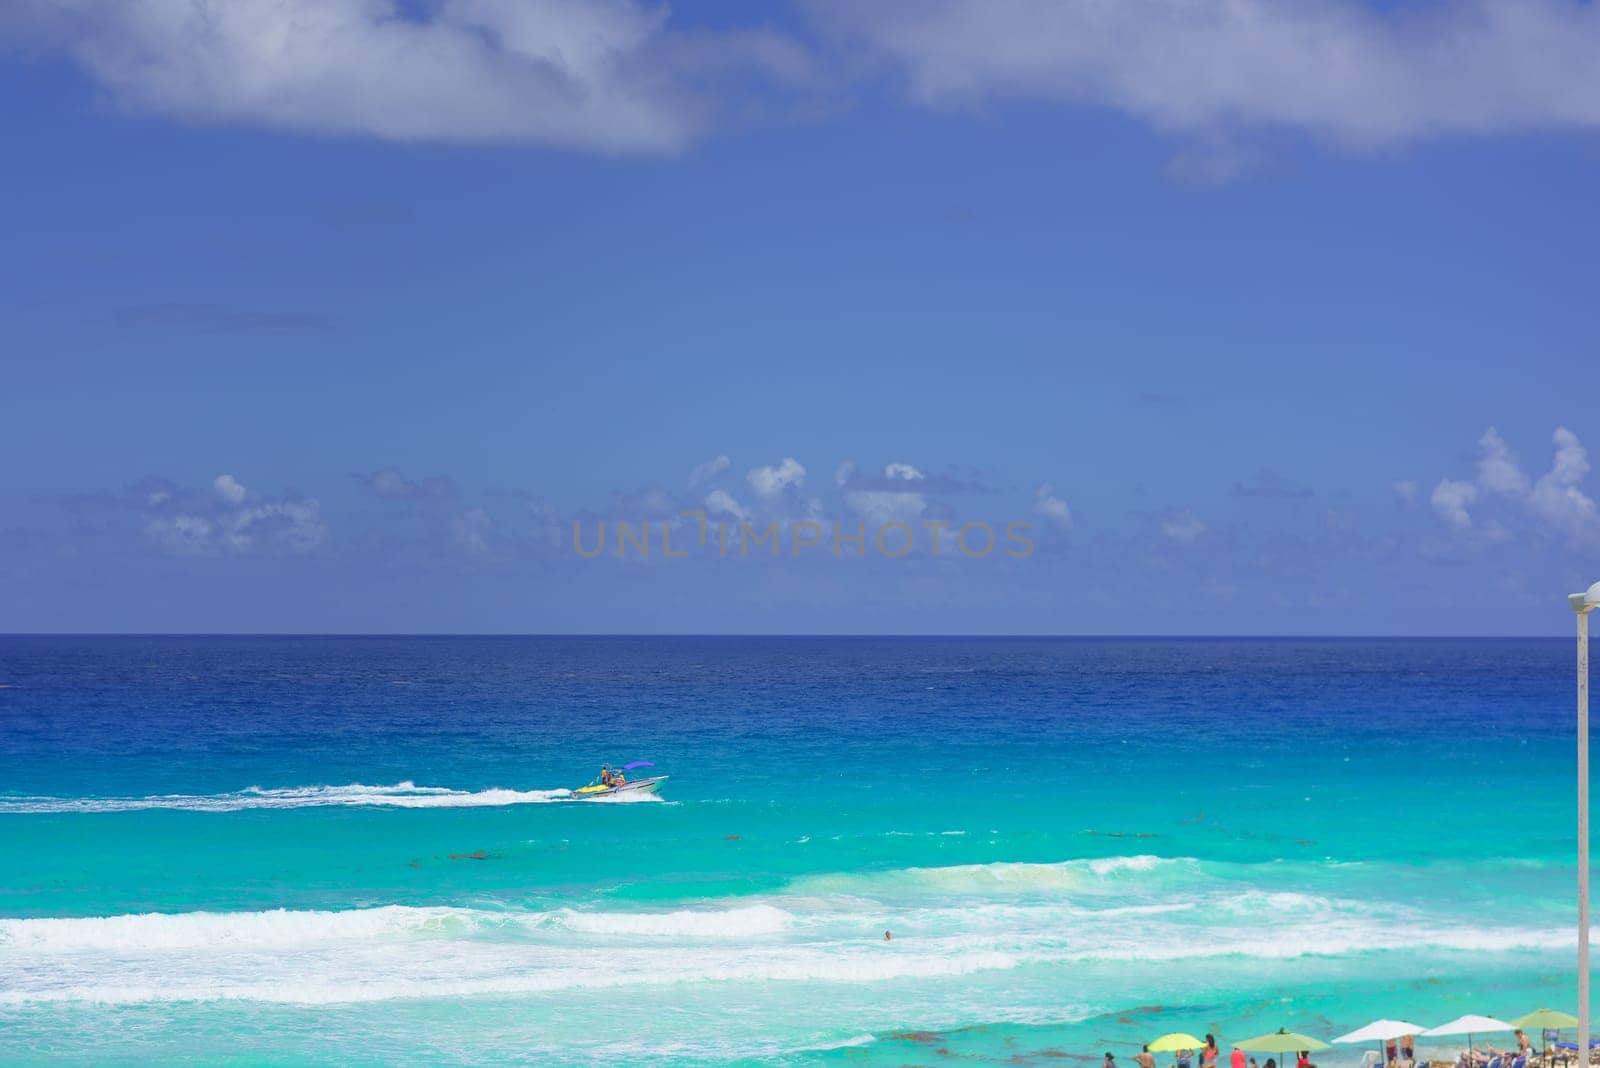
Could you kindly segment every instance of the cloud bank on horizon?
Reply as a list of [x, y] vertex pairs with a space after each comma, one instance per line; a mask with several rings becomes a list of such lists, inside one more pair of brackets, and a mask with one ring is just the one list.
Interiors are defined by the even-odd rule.
[[381, 0], [22, 0], [0, 23], [13, 37], [69, 56], [123, 111], [200, 123], [243, 124], [305, 134], [456, 143], [519, 144], [619, 155], [680, 153], [718, 132], [754, 123], [808, 121], [850, 105], [856, 92], [881, 84], [912, 107], [951, 110], [1005, 100], [1108, 109], [1203, 147], [1201, 166], [1225, 173], [1242, 155], [1230, 140], [1257, 131], [1294, 131], [1345, 147], [1368, 148], [1430, 138], [1547, 130], [1594, 130], [1600, 122], [1593, 72], [1600, 67], [1600, 7], [1577, 0], [1467, 0], [1454, 4], [1376, 5], [1355, 0], [1241, 0], [1195, 3], [1172, 0], [937, 0], [933, 2], [810, 0], [793, 8], [746, 8], [747, 26], [696, 24], [690, 15], [634, 0], [444, 0], [420, 5]]
[[[820, 481], [793, 455], [741, 468], [725, 452], [692, 467], [676, 488], [652, 485], [565, 510], [529, 492], [468, 493], [446, 476], [409, 477], [391, 467], [352, 477], [359, 498], [328, 513], [317, 499], [293, 492], [261, 494], [227, 471], [199, 488], [151, 477], [120, 491], [47, 495], [36, 499], [35, 526], [0, 543], [0, 562], [47, 542], [75, 568], [95, 559], [167, 558], [177, 561], [311, 560], [346, 571], [375, 567], [401, 576], [436, 571], [502, 581], [530, 569], [544, 581], [636, 581], [647, 572], [702, 583], [738, 558], [742, 581], [774, 606], [807, 601], [837, 575], [821, 565], [843, 561], [895, 580], [949, 582], [982, 572], [991, 596], [1016, 599], [1071, 575], [1105, 588], [1123, 576], [1186, 592], [1184, 605], [1274, 596], [1281, 608], [1358, 601], [1366, 594], [1328, 579], [1349, 569], [1416, 575], [1420, 564], [1478, 562], [1499, 566], [1498, 594], [1530, 599], [1526, 571], [1551, 568], [1563, 575], [1573, 559], [1600, 559], [1600, 509], [1584, 485], [1590, 469], [1584, 444], [1566, 427], [1554, 431], [1552, 463], [1541, 474], [1527, 474], [1509, 442], [1491, 427], [1481, 435], [1472, 473], [1445, 472], [1425, 494], [1416, 479], [1397, 480], [1387, 509], [1382, 486], [1352, 501], [1261, 471], [1257, 485], [1292, 485], [1292, 492], [1246, 494], [1255, 507], [1282, 509], [1279, 521], [1263, 529], [1226, 512], [1225, 504], [1240, 499], [1238, 482], [1185, 503], [1081, 522], [1059, 481], [1006, 490], [952, 468], [938, 474], [901, 459], [868, 469], [849, 459]], [[1023, 520], [1031, 559], [998, 565], [955, 550], [954, 531], [974, 521], [1000, 531], [1012, 520]], [[828, 551], [834, 536], [900, 523], [913, 532], [907, 554]], [[684, 558], [623, 551], [616, 528], [670, 527]], [[731, 553], [704, 533], [724, 526], [738, 547], [742, 530], [778, 529], [778, 541]], [[828, 604], [845, 610], [859, 593], [858, 575]], [[605, 524], [612, 525], [612, 543], [601, 553], [585, 552]], [[937, 529], [944, 550], [931, 550], [922, 529]], [[801, 536], [814, 537], [809, 552], [789, 548]], [[786, 586], [791, 577], [806, 577], [804, 591]]]

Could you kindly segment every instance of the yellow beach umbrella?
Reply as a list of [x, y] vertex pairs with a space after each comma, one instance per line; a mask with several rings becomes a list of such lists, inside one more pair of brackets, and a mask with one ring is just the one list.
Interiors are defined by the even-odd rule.
[[1547, 1008], [1541, 1008], [1515, 1019], [1511, 1022], [1521, 1029], [1538, 1029], [1541, 1033], [1542, 1045], [1545, 1053], [1548, 1054], [1548, 1044], [1544, 1040], [1544, 1031], [1549, 1030], [1560, 1030], [1566, 1028], [1578, 1027], [1578, 1018], [1567, 1013]]
[[1251, 1052], [1285, 1053], [1319, 1050], [1329, 1048], [1328, 1044], [1312, 1037], [1282, 1029], [1277, 1032], [1233, 1043], [1237, 1047]]
[[1176, 1032], [1163, 1035], [1149, 1043], [1147, 1048], [1151, 1052], [1173, 1052], [1185, 1049], [1196, 1050], [1205, 1045], [1203, 1040], [1187, 1033]]

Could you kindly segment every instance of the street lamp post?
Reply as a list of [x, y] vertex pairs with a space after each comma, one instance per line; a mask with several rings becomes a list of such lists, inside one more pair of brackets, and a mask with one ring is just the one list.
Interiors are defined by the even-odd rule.
[[1588, 616], [1600, 603], [1600, 582], [1596, 582], [1586, 592], [1569, 595], [1569, 602], [1577, 617], [1577, 769], [1578, 783], [1577, 850], [1579, 906], [1578, 955], [1578, 1064], [1586, 1068], [1589, 1062], [1589, 947], [1590, 935], [1589, 912], [1589, 775], [1588, 758], [1589, 738], [1588, 715]]

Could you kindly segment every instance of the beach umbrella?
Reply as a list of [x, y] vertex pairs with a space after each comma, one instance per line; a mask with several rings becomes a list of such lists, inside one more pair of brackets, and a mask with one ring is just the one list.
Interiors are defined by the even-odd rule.
[[1203, 1040], [1187, 1033], [1177, 1032], [1163, 1035], [1148, 1044], [1149, 1052], [1173, 1052], [1185, 1049], [1196, 1050], [1205, 1045]]
[[1476, 1033], [1487, 1033], [1516, 1030], [1514, 1025], [1499, 1019], [1482, 1015], [1468, 1014], [1447, 1023], [1423, 1032], [1425, 1036], [1438, 1037], [1466, 1034], [1468, 1038], [1468, 1049], [1472, 1049], [1472, 1035]]
[[1232, 1043], [1235, 1047], [1254, 1052], [1277, 1053], [1291, 1053], [1327, 1049], [1329, 1044], [1308, 1036], [1282, 1029], [1277, 1032], [1238, 1042]]
[[1334, 1039], [1334, 1043], [1356, 1043], [1374, 1041], [1380, 1044], [1380, 1062], [1386, 1061], [1386, 1043], [1391, 1040], [1397, 1040], [1405, 1036], [1425, 1032], [1425, 1027], [1404, 1021], [1380, 1019], [1347, 1034]]
[[1541, 1008], [1517, 1018], [1512, 1022], [1521, 1029], [1538, 1028], [1541, 1034], [1541, 1043], [1545, 1054], [1548, 1055], [1548, 1045], [1544, 1034], [1546, 1030], [1559, 1030], [1570, 1027], [1577, 1027], [1579, 1022], [1577, 1017], [1567, 1013], [1547, 1008]]
[[1423, 1033], [1426, 1029], [1418, 1025], [1404, 1021], [1381, 1019], [1373, 1022], [1365, 1026], [1333, 1040], [1336, 1043], [1353, 1043], [1371, 1041], [1383, 1041], [1400, 1038], [1410, 1034]]

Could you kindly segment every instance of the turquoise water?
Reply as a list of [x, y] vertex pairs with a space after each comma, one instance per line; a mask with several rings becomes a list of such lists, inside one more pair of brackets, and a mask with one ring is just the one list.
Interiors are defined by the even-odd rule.
[[[1130, 1054], [1153, 1035], [1180, 1028], [1231, 1040], [1286, 1026], [1328, 1038], [1382, 1015], [1436, 1023], [1470, 1011], [1510, 1017], [1543, 1005], [1572, 1009], [1575, 983], [1571, 643], [1556, 641], [1191, 641], [876, 639], [280, 639], [0, 637], [0, 1060], [6, 1063], [479, 1064], [644, 1060], [654, 1063], [1044, 1063]], [[592, 803], [567, 798], [606, 760], [652, 759], [670, 777], [660, 800]], [[1353, 1048], [1318, 1056], [1319, 1064], [1356, 1063]]]

